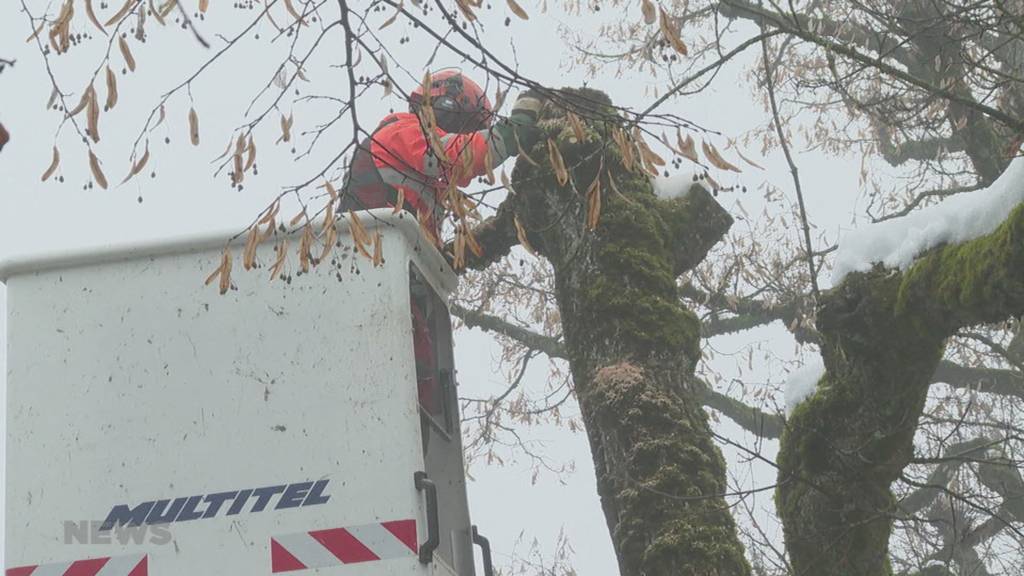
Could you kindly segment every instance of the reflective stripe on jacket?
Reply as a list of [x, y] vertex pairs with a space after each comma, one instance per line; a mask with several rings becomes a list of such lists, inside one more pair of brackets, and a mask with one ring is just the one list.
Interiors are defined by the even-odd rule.
[[[466, 134], [446, 133], [438, 129], [437, 133], [448, 161], [444, 163], [438, 161], [424, 134], [418, 116], [411, 113], [396, 113], [385, 117], [373, 134], [359, 145], [350, 167], [347, 193], [341, 204], [341, 210], [355, 210], [394, 206], [400, 189], [404, 190], [405, 208], [415, 214], [422, 212], [430, 216], [436, 228], [443, 219], [444, 214], [440, 206], [439, 195], [445, 191], [451, 178], [459, 188], [468, 185], [474, 178], [487, 172], [487, 157], [490, 153], [492, 167], [499, 166], [509, 155], [510, 145], [496, 132], [485, 130]], [[462, 169], [461, 153], [469, 153], [472, 161]]]

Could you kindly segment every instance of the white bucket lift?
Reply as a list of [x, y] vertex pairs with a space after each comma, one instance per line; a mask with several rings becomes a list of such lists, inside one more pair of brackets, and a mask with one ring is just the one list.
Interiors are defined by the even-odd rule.
[[[483, 546], [485, 571], [490, 574], [489, 548], [469, 522], [447, 302], [457, 280], [441, 256], [424, 240], [413, 218], [384, 209], [362, 213], [366, 229], [383, 234], [384, 264], [378, 267], [353, 253], [344, 220], [339, 226], [341, 248], [309, 273], [298, 275], [293, 253], [289, 280], [268, 282], [268, 266], [275, 258], [271, 242], [259, 247], [260, 269], [244, 272], [236, 263], [232, 290], [223, 296], [201, 282], [219, 264], [226, 234], [9, 262], [0, 267], [8, 297], [6, 576], [252, 576], [268, 574], [474, 576], [473, 542]], [[413, 351], [412, 299], [431, 327], [435, 383], [425, 401]]]

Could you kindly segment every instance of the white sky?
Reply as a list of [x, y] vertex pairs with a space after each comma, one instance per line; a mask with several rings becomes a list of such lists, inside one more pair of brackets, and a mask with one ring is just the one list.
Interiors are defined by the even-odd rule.
[[[273, 146], [278, 133], [276, 113], [257, 134], [259, 177], [248, 177], [243, 192], [229, 190], [225, 175], [214, 181], [210, 160], [222, 153], [252, 94], [268, 81], [284, 44], [248, 43], [234, 56], [215, 66], [191, 87], [200, 120], [203, 145], [195, 149], [187, 144], [186, 116], [190, 105], [184, 92], [167, 103], [167, 122], [154, 132], [151, 142], [152, 159], [144, 174], [122, 187], [82, 190], [89, 178], [85, 148], [68, 129], [59, 138], [64, 184], [38, 182], [50, 158], [58, 116], [43, 109], [51, 91], [39, 53], [24, 41], [31, 31], [17, 1], [0, 2], [0, 56], [19, 60], [15, 68], [0, 73], [0, 119], [13, 135], [0, 160], [0, 258], [105, 243], [123, 243], [237, 225], [241, 229], [285, 185], [305, 179], [316, 162], [294, 162], [285, 145]], [[549, 550], [563, 529], [575, 550], [575, 566], [580, 575], [612, 576], [616, 565], [594, 485], [593, 472], [585, 435], [543, 427], [525, 430], [527, 438], [545, 441], [553, 459], [575, 460], [578, 472], [562, 481], [544, 473], [533, 486], [525, 461], [501, 467], [475, 466], [469, 495], [473, 519], [492, 540], [498, 564], [505, 562], [520, 532]], [[175, 28], [162, 29], [149, 21], [150, 41], [143, 47], [131, 41], [139, 67], [135, 74], [120, 75], [121, 59], [115, 54], [121, 99], [113, 114], [102, 116], [99, 150], [109, 181], [120, 182], [128, 168], [128, 150], [159, 94], [183, 80], [208, 53]], [[532, 2], [521, 2], [533, 16], [528, 23], [500, 24], [507, 14], [501, 1], [492, 15], [485, 14], [490, 48], [512, 62], [511, 41], [522, 72], [549, 86], [589, 84], [610, 93], [616, 103], [642, 109], [651, 99], [645, 77], [589, 79], [566, 66], [572, 57], [557, 35], [559, 21], [579, 30], [594, 26], [594, 18], [543, 16]], [[668, 103], [665, 108], [731, 136], [765, 121], [760, 105], [742, 85], [741, 67], [733, 65], [717, 79], [714, 90]], [[814, 220], [831, 231], [848, 222], [855, 209], [858, 165], [853, 161], [829, 161], [816, 154], [798, 154], [809, 211]], [[458, 336], [456, 352], [463, 394], [484, 396], [501, 390], [505, 381], [495, 370], [498, 348], [486, 334], [465, 330]], [[753, 340], [785, 357], [793, 355], [792, 339], [778, 326], [712, 342], [719, 370], [734, 375], [732, 354]], [[348, 95], [342, 70], [325, 67], [344, 58], [339, 28], [324, 43], [318, 59], [307, 69], [320, 94]], [[86, 74], [94, 69], [103, 44], [95, 40], [88, 48], [52, 60], [63, 87], [76, 103]], [[222, 45], [216, 34], [233, 35], [242, 16], [225, 3], [215, 2], [207, 22], [199, 24], [216, 48]], [[791, 195], [792, 185], [781, 153], [760, 159], [754, 149], [748, 153], [766, 166], [767, 173], [749, 172], [741, 180], [753, 190], [764, 176]], [[377, 88], [359, 104], [361, 119], [370, 126], [391, 107], [404, 108], [399, 98], [381, 99]], [[294, 110], [296, 133], [331, 113], [330, 108], [294, 105], [286, 98], [284, 110]], [[774, 482], [771, 471], [743, 464], [731, 453], [732, 473], [764, 485]], [[736, 215], [739, 201], [752, 216], [760, 212], [761, 201], [756, 193], [723, 195], [719, 200]], [[415, 41], [395, 51], [418, 78], [427, 48]], [[314, 159], [323, 159], [350, 136], [347, 124], [323, 139]], [[752, 382], [764, 382], [770, 374], [755, 366], [743, 376]], [[414, 31], [400, 22], [381, 33], [393, 38]], [[754, 443], [725, 421], [719, 429], [733, 438]], [[460, 64], [451, 55], [440, 52], [434, 66]], [[767, 491], [754, 502], [758, 507], [770, 507], [772, 495]], [[538, 386], [545, 373], [539, 365], [529, 375]], [[48, 2], [31, 0], [32, 9], [38, 13]], [[82, 17], [76, 30], [94, 33]], [[638, 5], [626, 17], [639, 18]]]

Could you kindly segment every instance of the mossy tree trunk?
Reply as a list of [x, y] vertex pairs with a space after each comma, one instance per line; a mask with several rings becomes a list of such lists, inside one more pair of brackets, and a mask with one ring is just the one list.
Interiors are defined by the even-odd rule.
[[[733, 221], [703, 188], [696, 186], [677, 200], [657, 199], [646, 174], [626, 168], [609, 132], [620, 125], [605, 95], [591, 91], [567, 91], [563, 94], [595, 120], [585, 120], [582, 142], [555, 105], [548, 105], [540, 123], [559, 149], [571, 178], [560, 186], [545, 141], [527, 151], [533, 162], [519, 158], [511, 180], [515, 192], [499, 209], [498, 215], [477, 231], [489, 258], [471, 264], [480, 266], [503, 252], [501, 246], [513, 243], [508, 223], [515, 215], [533, 248], [553, 265], [566, 352], [593, 455], [601, 502], [623, 576], [729, 576], [750, 574], [724, 495], [727, 490], [725, 463], [713, 440], [700, 398], [704, 390], [691, 379], [699, 355], [700, 321], [680, 304], [675, 278], [699, 261], [726, 232]], [[601, 207], [596, 229], [588, 230], [588, 190], [596, 177], [601, 179]]]
[[999, 321], [1024, 313], [1024, 207], [1018, 207], [994, 233], [967, 243], [936, 248], [903, 273], [877, 268], [870, 272], [851, 274], [841, 285], [823, 295], [817, 320], [826, 372], [815, 394], [799, 405], [790, 418], [781, 442], [778, 507], [784, 526], [787, 548], [796, 575], [876, 576], [891, 574], [887, 551], [893, 516], [898, 514], [890, 487], [913, 456], [913, 440], [930, 382], [942, 356], [946, 339], [962, 327]]

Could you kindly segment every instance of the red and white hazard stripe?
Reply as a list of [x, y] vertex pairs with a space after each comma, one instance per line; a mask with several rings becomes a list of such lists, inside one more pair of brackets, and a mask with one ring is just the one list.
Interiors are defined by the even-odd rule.
[[148, 558], [144, 553], [124, 556], [97, 558], [84, 560], [25, 566], [6, 569], [6, 576], [148, 576]]
[[416, 521], [411, 519], [340, 528], [321, 530], [271, 537], [271, 554], [272, 574], [372, 561], [411, 557], [417, 556], [418, 547]]

